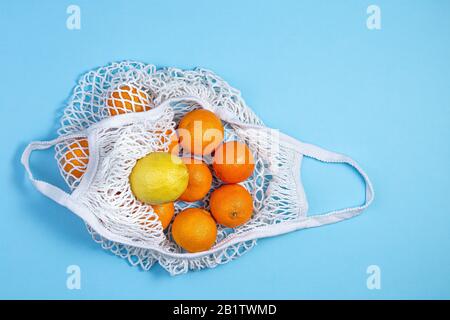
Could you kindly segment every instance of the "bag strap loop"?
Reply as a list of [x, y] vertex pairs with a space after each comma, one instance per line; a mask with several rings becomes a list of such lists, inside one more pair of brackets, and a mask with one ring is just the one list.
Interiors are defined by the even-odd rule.
[[345, 155], [326, 150], [314, 145], [301, 142], [302, 141], [296, 141], [296, 146], [300, 152], [304, 155], [326, 163], [340, 163], [347, 164], [354, 168], [358, 172], [365, 182], [365, 201], [362, 205], [354, 207], [350, 207], [325, 213], [318, 215], [308, 217], [308, 226], [311, 227], [327, 224], [338, 222], [356, 216], [368, 207], [374, 201], [374, 190], [370, 179], [360, 166], [351, 158]]
[[35, 141], [30, 143], [25, 149], [21, 157], [21, 162], [25, 168], [28, 174], [29, 178], [38, 191], [61, 205], [65, 206], [67, 200], [70, 194], [66, 192], [54, 185], [44, 181], [36, 179], [33, 175], [29, 163], [30, 157], [33, 151], [40, 150], [44, 150], [49, 148], [57, 144], [67, 140], [79, 138], [84, 138], [86, 135], [74, 134], [68, 134], [49, 141]]

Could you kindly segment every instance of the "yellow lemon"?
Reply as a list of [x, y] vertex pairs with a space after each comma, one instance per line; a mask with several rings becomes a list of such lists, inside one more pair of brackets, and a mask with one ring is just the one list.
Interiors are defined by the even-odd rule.
[[137, 199], [148, 204], [156, 205], [174, 201], [186, 190], [189, 179], [188, 169], [182, 160], [177, 156], [170, 153], [162, 152], [153, 152], [138, 160], [131, 173], [129, 179], [132, 192]]

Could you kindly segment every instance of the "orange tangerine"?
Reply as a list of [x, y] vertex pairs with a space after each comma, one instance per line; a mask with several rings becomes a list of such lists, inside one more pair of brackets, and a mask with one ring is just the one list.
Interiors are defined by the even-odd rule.
[[224, 135], [224, 129], [221, 121], [213, 112], [203, 109], [197, 109], [186, 114], [181, 120], [178, 127], [178, 134], [180, 139], [179, 143], [183, 149], [192, 154], [199, 155], [205, 155], [209, 154], [223, 141]]
[[249, 192], [242, 186], [238, 184], [231, 184], [227, 185], [224, 185], [217, 189], [211, 194], [210, 205], [211, 213], [217, 222], [227, 227], [234, 228], [243, 224], [251, 218], [253, 210], [253, 199]]
[[158, 216], [164, 230], [168, 227], [174, 215], [175, 208], [174, 207], [174, 203], [172, 202], [168, 202], [168, 203], [157, 205], [152, 205], [152, 207], [154, 211]]
[[113, 91], [112, 91], [107, 101], [108, 111], [111, 116], [132, 112], [140, 112], [147, 111], [151, 109], [151, 99], [149, 95], [145, 92], [133, 86], [129, 85], [122, 85]]
[[181, 211], [175, 218], [172, 227], [172, 235], [176, 243], [187, 251], [190, 252], [196, 252], [205, 251], [211, 248], [216, 241], [217, 233], [217, 227], [215, 222], [208, 211], [200, 208], [191, 208]]
[[213, 161], [213, 168], [217, 176], [223, 181], [227, 183], [237, 183], [245, 180], [252, 175], [255, 165], [253, 156], [246, 144], [236, 141], [230, 141], [223, 144], [216, 149]]
[[[169, 141], [168, 148], [168, 152], [175, 155], [178, 155], [179, 153], [180, 148], [179, 147], [179, 140], [177, 132], [172, 132], [174, 133], [170, 134], [170, 130], [167, 130], [165, 134], [160, 138], [161, 144], [164, 144], [168, 139]], [[161, 147], [158, 151], [159, 151], [163, 152], [165, 148]], [[169, 138], [165, 137], [169, 135], [170, 135]]]
[[191, 202], [195, 201], [200, 200], [208, 193], [211, 187], [212, 179], [212, 175], [208, 167], [203, 161], [192, 158], [181, 158], [186, 165], [189, 173], [189, 178], [188, 185], [186, 189], [183, 194], [179, 197], [179, 201], [180, 200]]
[[83, 138], [84, 139], [78, 139], [74, 142], [69, 145], [66, 152], [61, 160], [62, 167], [65, 172], [73, 176], [78, 179], [82, 177], [82, 176], [86, 170], [89, 159], [89, 155], [88, 140]]

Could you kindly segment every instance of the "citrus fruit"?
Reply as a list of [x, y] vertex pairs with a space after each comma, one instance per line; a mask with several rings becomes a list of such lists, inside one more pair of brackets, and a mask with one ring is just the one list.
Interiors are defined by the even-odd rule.
[[237, 183], [246, 180], [253, 173], [254, 167], [254, 159], [252, 154], [246, 144], [236, 141], [230, 141], [223, 144], [216, 149], [213, 161], [213, 168], [217, 176], [223, 181], [227, 183]]
[[216, 241], [217, 231], [216, 223], [209, 212], [200, 208], [190, 208], [182, 211], [176, 216], [172, 225], [172, 234], [173, 238], [177, 244], [187, 251], [193, 253], [207, 250], [211, 248]]
[[209, 191], [211, 187], [212, 179], [212, 175], [209, 168], [203, 161], [192, 158], [181, 158], [186, 165], [189, 173], [189, 180], [188, 185], [186, 189], [183, 194], [178, 198], [181, 200], [191, 202], [199, 200], [203, 198]]
[[174, 132], [170, 137], [170, 142], [168, 148], [168, 152], [173, 154], [178, 155], [179, 151], [179, 140], [178, 136], [176, 132]]
[[152, 205], [152, 207], [154, 211], [158, 216], [164, 230], [168, 227], [174, 215], [174, 210], [175, 210], [173, 202], [163, 203], [165, 204], [156, 205]]
[[[167, 130], [163, 136], [160, 139], [161, 144], [165, 144], [168, 140], [168, 152], [178, 156], [179, 153], [179, 148], [178, 137], [177, 132], [174, 132], [170, 133], [170, 130]], [[164, 147], [161, 147], [159, 151], [164, 151]]]
[[[172, 202], [162, 204], [158, 205], [152, 205], [152, 207], [158, 218], [164, 230], [168, 227], [174, 215], [175, 208], [174, 207], [174, 203]], [[148, 216], [145, 216], [140, 218], [141, 224], [148, 228], [152, 228], [153, 224], [154, 218], [148, 218]]]
[[233, 228], [241, 225], [248, 221], [251, 218], [253, 210], [253, 199], [249, 192], [242, 186], [238, 184], [231, 184], [227, 185], [224, 185], [217, 189], [211, 194], [210, 203], [210, 207], [212, 215], [218, 223], [227, 227]]
[[138, 160], [133, 168], [129, 178], [131, 189], [135, 197], [142, 202], [153, 205], [170, 202], [176, 200], [186, 189], [188, 182], [189, 174], [186, 166], [178, 156], [163, 152], [153, 152]]
[[203, 109], [198, 109], [188, 113], [180, 120], [178, 128], [178, 133], [180, 140], [180, 146], [188, 152], [198, 155], [205, 155], [209, 154], [223, 141], [224, 133], [224, 129], [221, 121], [213, 112]]
[[81, 178], [86, 170], [89, 158], [88, 139], [78, 139], [69, 145], [66, 152], [61, 160], [62, 167], [65, 172], [72, 175], [77, 178]]
[[151, 109], [151, 99], [149, 95], [145, 92], [133, 86], [129, 85], [122, 85], [113, 91], [112, 91], [107, 101], [108, 111], [111, 116], [132, 112], [140, 112], [147, 111]]

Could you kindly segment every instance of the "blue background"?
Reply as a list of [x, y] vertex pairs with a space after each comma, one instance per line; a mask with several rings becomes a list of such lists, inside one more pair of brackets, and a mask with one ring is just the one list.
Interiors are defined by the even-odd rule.
[[[66, 25], [68, 1], [2, 1], [0, 5], [0, 46], [1, 58], [0, 195], [0, 298], [13, 298], [302, 298], [450, 298], [450, 143], [450, 1], [226, 1], [75, 1], [81, 9], [81, 30], [67, 30]], [[175, 66], [188, 69], [199, 66], [211, 69], [241, 91], [248, 104], [267, 124], [299, 139], [350, 155], [360, 163], [372, 180], [377, 194], [375, 203], [361, 216], [338, 224], [293, 233], [260, 241], [257, 247], [238, 260], [215, 269], [171, 277], [158, 265], [147, 273], [104, 251], [90, 239], [83, 222], [33, 189], [19, 162], [20, 153], [30, 140], [55, 138], [59, 113], [80, 75], [90, 69], [123, 59], [134, 59], [160, 66]], [[322, 164], [309, 160], [304, 162], [302, 174], [312, 214], [363, 202], [363, 182], [346, 166]], [[33, 157], [33, 168], [39, 177], [61, 184], [50, 153]], [[366, 26], [366, 8], [373, 3], [381, 7], [382, 30], [368, 30]], [[81, 266], [81, 290], [67, 290], [66, 285], [66, 267], [72, 264]], [[381, 290], [368, 290], [366, 268], [374, 264], [381, 268]]]

